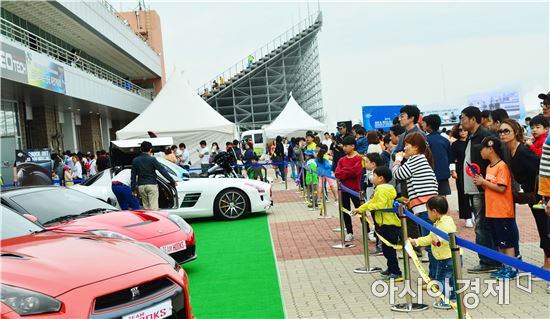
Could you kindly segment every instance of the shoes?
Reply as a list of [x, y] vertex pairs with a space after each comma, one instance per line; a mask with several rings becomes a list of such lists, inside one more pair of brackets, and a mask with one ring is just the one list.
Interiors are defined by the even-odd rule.
[[513, 279], [517, 277], [518, 272], [510, 267], [504, 267], [505, 270], [499, 274], [492, 278], [501, 279]]
[[550, 284], [549, 284], [546, 290], [546, 293], [549, 294], [550, 294]]
[[381, 276], [385, 277], [390, 275], [390, 273], [388, 269], [381, 271], [380, 274]]
[[353, 234], [349, 233], [345, 236], [345, 241], [348, 242], [350, 242], [354, 240], [354, 238]]
[[505, 271], [506, 271], [506, 267], [501, 267], [501, 268], [495, 271], [490, 273], [490, 277], [492, 278], [496, 278], [500, 275]]
[[387, 281], [389, 282], [392, 278], [394, 281], [395, 282], [400, 282], [404, 280], [403, 276], [400, 274], [390, 274], [387, 276], [382, 278], [383, 281]]
[[422, 251], [422, 255], [420, 259], [423, 262], [429, 262], [429, 259], [428, 252], [424, 250]]
[[465, 223], [465, 227], [468, 228], [473, 228], [474, 226], [471, 218], [469, 219], [467, 219]]
[[368, 234], [368, 237], [369, 241], [375, 242], [376, 241], [376, 237], [374, 235], [374, 231], [370, 231]]
[[444, 300], [438, 299], [440, 300], [436, 300], [433, 304], [433, 307], [437, 309], [442, 309], [447, 310], [451, 309], [451, 306], [443, 301]]
[[493, 272], [499, 269], [499, 267], [498, 266], [482, 265], [481, 264], [467, 270], [467, 272], [473, 274], [488, 273]]
[[383, 251], [377, 247], [376, 249], [369, 252], [369, 255], [374, 256], [381, 256], [383, 255]]

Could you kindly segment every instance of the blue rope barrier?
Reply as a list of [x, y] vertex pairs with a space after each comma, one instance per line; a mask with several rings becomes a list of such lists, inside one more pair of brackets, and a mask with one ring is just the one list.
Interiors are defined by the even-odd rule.
[[[503, 254], [491, 249], [471, 242], [457, 236], [456, 241], [458, 245], [497, 261], [510, 266], [532, 274], [540, 278], [550, 282], [550, 271], [544, 269], [530, 264], [515, 258]], [[428, 229], [443, 239], [448, 241], [448, 234], [436, 228], [412, 213], [405, 208], [404, 213], [408, 217], [425, 228]]]

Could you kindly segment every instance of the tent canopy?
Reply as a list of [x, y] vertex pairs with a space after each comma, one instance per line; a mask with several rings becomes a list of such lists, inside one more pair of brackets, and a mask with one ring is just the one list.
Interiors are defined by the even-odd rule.
[[273, 138], [278, 135], [283, 136], [303, 136], [308, 130], [315, 131], [327, 131], [327, 125], [318, 121], [305, 112], [298, 104], [292, 96], [291, 97], [283, 110], [279, 115], [269, 126], [265, 128], [265, 133], [267, 138]]
[[198, 155], [196, 151], [201, 140], [205, 140], [209, 147], [213, 141], [225, 146], [225, 142], [234, 140], [236, 129], [235, 124], [230, 122], [216, 111], [189, 86], [183, 75], [183, 70], [176, 70], [157, 96], [144, 111], [124, 128], [116, 132], [117, 139], [133, 139], [149, 137], [147, 131], [152, 131], [159, 137], [172, 137], [175, 144], [185, 143], [191, 155], [192, 164], [198, 164]]

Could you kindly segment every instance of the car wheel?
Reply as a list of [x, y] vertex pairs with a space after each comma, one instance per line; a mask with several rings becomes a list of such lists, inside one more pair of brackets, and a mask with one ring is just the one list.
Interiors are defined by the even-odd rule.
[[219, 193], [215, 200], [214, 207], [214, 214], [223, 219], [229, 220], [233, 220], [241, 217], [244, 213], [248, 211], [250, 206], [248, 199], [245, 193], [237, 189], [226, 189]]

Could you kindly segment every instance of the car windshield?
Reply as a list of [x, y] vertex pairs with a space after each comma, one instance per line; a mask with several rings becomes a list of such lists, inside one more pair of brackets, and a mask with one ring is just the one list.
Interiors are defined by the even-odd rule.
[[1, 210], [1, 226], [0, 239], [2, 240], [27, 235], [32, 233], [39, 232], [43, 230], [43, 228], [37, 225], [26, 218], [20, 215], [8, 208], [2, 205]]
[[188, 179], [188, 174], [186, 170], [179, 166], [163, 158], [157, 158], [158, 162], [165, 168], [170, 175], [175, 176], [177, 180], [184, 180]]
[[98, 212], [110, 210], [116, 210], [116, 208], [102, 201], [75, 190], [62, 187], [58, 188], [51, 188], [35, 191], [28, 192], [20, 195], [11, 196], [10, 199], [27, 212], [35, 216], [41, 224], [46, 224], [49, 222], [61, 220], [65, 217], [75, 217], [84, 213], [94, 210]]

